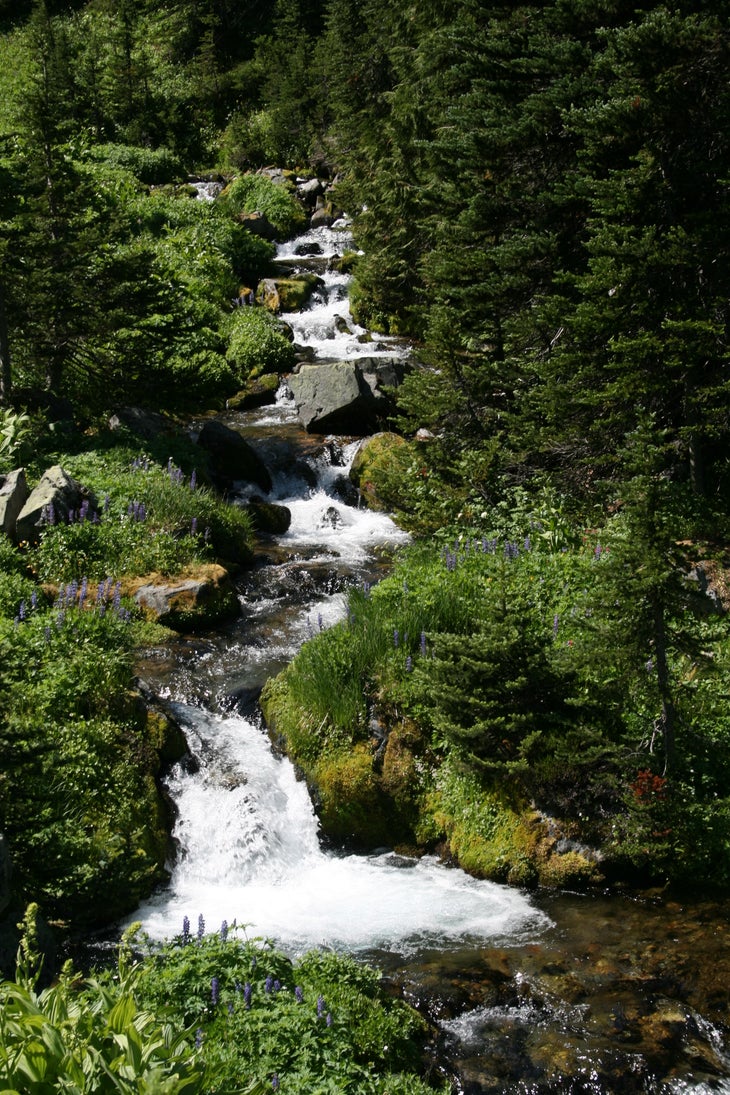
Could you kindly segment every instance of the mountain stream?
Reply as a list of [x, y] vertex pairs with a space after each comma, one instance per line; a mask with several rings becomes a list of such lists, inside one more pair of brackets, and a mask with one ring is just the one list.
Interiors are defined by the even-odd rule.
[[[223, 416], [264, 456], [276, 483], [270, 499], [290, 507], [293, 521], [287, 534], [260, 545], [256, 564], [239, 582], [242, 615], [216, 633], [182, 638], [164, 649], [148, 651], [139, 672], [172, 706], [186, 733], [193, 759], [174, 766], [166, 781], [177, 812], [171, 882], [133, 915], [153, 939], [178, 934], [186, 914], [193, 923], [202, 913], [209, 931], [234, 919], [251, 936], [263, 935], [294, 954], [319, 946], [346, 950], [369, 960], [435, 1024], [435, 1060], [463, 1093], [552, 1092], [730, 1093], [729, 1019], [730, 953], [729, 903], [670, 902], [657, 892], [634, 896], [527, 892], [475, 879], [432, 858], [409, 860], [386, 849], [366, 856], [322, 848], [313, 805], [289, 762], [274, 752], [255, 712], [255, 698], [264, 681], [284, 667], [311, 632], [342, 619], [349, 584], [378, 581], [392, 550], [407, 539], [388, 517], [347, 503], [340, 487], [358, 443], [342, 438], [314, 438], [303, 433], [284, 387], [273, 407]], [[347, 304], [347, 277], [331, 269], [330, 259], [349, 244], [346, 226], [314, 230], [278, 250], [281, 265], [315, 269], [324, 281], [305, 311], [285, 317], [297, 342], [318, 360], [402, 353], [396, 340], [374, 341], [352, 321]]]

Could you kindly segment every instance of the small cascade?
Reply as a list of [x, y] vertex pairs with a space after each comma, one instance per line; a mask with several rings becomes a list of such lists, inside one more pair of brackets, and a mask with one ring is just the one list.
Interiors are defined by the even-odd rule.
[[382, 336], [374, 337], [354, 321], [350, 309], [348, 295], [350, 276], [339, 269], [339, 259], [354, 248], [348, 221], [344, 218], [328, 228], [320, 227], [310, 229], [305, 235], [277, 246], [276, 262], [284, 272], [314, 272], [321, 280], [304, 311], [282, 314], [281, 318], [292, 329], [295, 343], [319, 360], [339, 360], [375, 357], [386, 359], [403, 355], [403, 340]]
[[298, 781], [288, 760], [275, 756], [264, 733], [254, 723], [239, 717], [212, 716], [194, 708], [177, 708], [196, 762], [175, 765], [168, 784], [179, 814], [174, 834], [180, 851], [168, 889], [134, 913], [152, 937], [169, 937], [180, 931], [185, 916], [194, 921], [201, 914], [210, 927], [234, 919], [251, 935], [264, 935], [295, 953], [320, 945], [358, 952], [377, 948], [403, 955], [430, 948], [489, 942], [496, 945], [540, 931], [548, 921], [519, 891], [468, 877], [462, 871], [446, 868], [433, 858], [411, 860], [388, 853], [367, 856], [327, 854], [319, 845], [316, 818], [304, 784]]

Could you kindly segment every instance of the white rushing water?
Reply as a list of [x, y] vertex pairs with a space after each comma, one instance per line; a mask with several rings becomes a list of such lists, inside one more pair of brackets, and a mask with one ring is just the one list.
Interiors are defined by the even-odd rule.
[[[317, 359], [340, 360], [361, 357], [388, 358], [399, 354], [401, 345], [397, 339], [381, 336], [372, 337], [364, 328], [355, 323], [350, 310], [348, 295], [350, 276], [337, 270], [335, 263], [340, 256], [354, 248], [347, 221], [343, 219], [330, 227], [314, 228], [296, 239], [278, 245], [276, 257], [279, 262], [286, 264], [316, 265], [321, 284], [314, 292], [307, 306], [300, 312], [282, 314], [281, 318], [291, 327], [296, 344], [311, 350]], [[311, 255], [301, 254], [302, 249], [314, 251]]]
[[290, 762], [274, 755], [265, 734], [247, 719], [211, 715], [193, 708], [177, 709], [200, 767], [195, 773], [178, 764], [168, 783], [180, 814], [174, 832], [181, 849], [169, 888], [134, 914], [153, 939], [179, 934], [185, 915], [195, 924], [200, 914], [211, 931], [225, 920], [244, 925], [249, 937], [264, 936], [295, 952], [319, 945], [354, 951], [381, 948], [405, 954], [434, 945], [442, 947], [468, 941], [502, 941], [541, 929], [547, 921], [518, 890], [476, 880], [431, 858], [412, 860], [385, 853], [367, 856], [328, 854], [319, 845], [317, 820], [304, 783], [297, 780]]

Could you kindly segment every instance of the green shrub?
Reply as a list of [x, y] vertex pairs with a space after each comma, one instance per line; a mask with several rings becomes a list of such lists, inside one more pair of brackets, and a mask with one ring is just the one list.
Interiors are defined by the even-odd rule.
[[178, 156], [169, 149], [163, 147], [154, 149], [134, 145], [116, 144], [111, 143], [91, 146], [87, 154], [93, 160], [126, 169], [142, 182], [149, 185], [168, 183], [180, 179], [184, 174], [184, 168]]
[[285, 373], [290, 371], [297, 359], [292, 345], [281, 331], [276, 319], [263, 308], [240, 308], [235, 311], [227, 322], [225, 330], [228, 338], [227, 359], [236, 372], [239, 383], [266, 373]]
[[192, 1095], [203, 1090], [203, 1071], [187, 1033], [178, 1031], [167, 1019], [161, 1019], [140, 1008], [135, 995], [142, 975], [141, 967], [128, 964], [124, 948], [120, 952], [115, 981], [111, 984], [92, 979], [82, 982], [68, 961], [55, 984], [41, 992], [36, 992], [36, 975], [30, 972], [36, 953], [26, 957], [33, 943], [32, 935], [35, 910], [31, 905], [26, 915], [25, 929], [16, 981], [0, 984], [0, 1087], [14, 1095], [41, 1095], [57, 1091], [72, 1091], [78, 1095], [96, 1092], [137, 1093], [141, 1095]]
[[257, 211], [265, 215], [281, 239], [289, 238], [305, 227], [306, 215], [303, 208], [292, 194], [285, 184], [275, 182], [266, 175], [256, 174], [239, 175], [222, 194], [219, 200], [232, 213], [252, 213]]
[[61, 590], [53, 608], [32, 607], [18, 623], [0, 618], [0, 750], [5, 758], [4, 777], [0, 784], [0, 809], [14, 864], [13, 884], [17, 893], [41, 902], [46, 915], [87, 923], [102, 923], [129, 910], [163, 878], [169, 820], [153, 779], [161, 764], [157, 748], [148, 741], [145, 711], [132, 690], [132, 631], [125, 606], [120, 603], [117, 589], [108, 581], [98, 591], [77, 583]]
[[221, 1092], [237, 1091], [241, 1076], [250, 1076], [271, 1090], [272, 1082], [283, 1093], [315, 1093], [350, 1090], [365, 1094], [424, 1095], [431, 1090], [417, 1075], [426, 1026], [416, 1013], [401, 1001], [388, 997], [381, 988], [379, 974], [346, 957], [313, 952], [295, 963], [262, 941], [241, 941], [223, 924], [220, 933], [206, 936], [202, 922], [192, 935], [187, 921], [182, 934], [147, 957], [140, 986], [142, 1003], [153, 1012], [164, 1007], [182, 1025], [197, 1029], [208, 1084]]

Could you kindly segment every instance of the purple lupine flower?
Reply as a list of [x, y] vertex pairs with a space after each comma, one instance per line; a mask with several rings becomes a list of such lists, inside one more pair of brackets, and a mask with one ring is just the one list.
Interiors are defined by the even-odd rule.
[[274, 985], [274, 979], [272, 975], [268, 975], [265, 981], [264, 988], [266, 993], [271, 995]]
[[651, 673], [654, 667], [653, 658], [649, 657], [645, 664], [645, 668], [647, 673]]
[[84, 523], [87, 518], [89, 510], [89, 503], [88, 499], [84, 499], [81, 504], [79, 511], [79, 522]]
[[271, 1079], [271, 1085], [273, 1090], [276, 1091], [279, 1089], [280, 1084], [278, 1074], [274, 1073]]
[[106, 516], [109, 512], [110, 506], [110, 497], [108, 493], [105, 496], [103, 504], [103, 512]]
[[79, 592], [79, 607], [82, 608], [87, 596], [88, 586], [88, 579], [84, 576], [82, 580]]
[[46, 643], [50, 642], [51, 632], [50, 626], [46, 626], [44, 630], [44, 634]]
[[201, 1048], [203, 1041], [204, 1034], [202, 1028], [197, 1028], [195, 1036], [195, 1045], [197, 1049]]
[[18, 627], [21, 621], [20, 622], [20, 618], [17, 614], [14, 618], [14, 627]]
[[294, 993], [297, 1003], [303, 1003], [303, 991], [301, 986], [295, 986]]
[[197, 937], [198, 943], [202, 942], [205, 932], [205, 921], [202, 913], [200, 913], [198, 919]]
[[37, 589], [33, 589], [30, 600], [31, 602], [31, 607], [34, 612], [37, 609], [38, 599]]
[[553, 620], [553, 638], [557, 637], [558, 632], [559, 628], [559, 615], [556, 613]]
[[186, 914], [183, 919], [182, 942], [185, 946], [190, 940], [190, 923], [189, 919]]
[[602, 552], [602, 548], [599, 542], [594, 549], [594, 557], [596, 560], [600, 559]]
[[420, 637], [420, 652], [421, 656], [425, 657], [427, 649], [426, 639], [426, 635], [425, 631], [422, 631]]
[[196, 470], [195, 467], [191, 473], [190, 482], [190, 489], [195, 491], [197, 479]]
[[25, 601], [21, 600], [18, 611], [18, 620], [25, 620], [26, 610]]
[[399, 631], [396, 629], [394, 629], [393, 634], [393, 644], [394, 648], [397, 648], [399, 644]]
[[121, 601], [121, 581], [117, 581], [114, 590], [113, 603], [113, 607], [117, 610], [119, 609]]
[[411, 655], [408, 655], [406, 659], [405, 668], [407, 673], [411, 673], [413, 665]]
[[274, 994], [279, 992], [281, 988], [281, 984], [279, 980], [275, 979], [272, 986]]
[[191, 520], [191, 535], [197, 535], [197, 529], [198, 519], [194, 516]]
[[50, 525], [55, 525], [56, 521], [56, 515], [55, 508], [53, 503], [49, 503], [47, 507], [47, 523]]
[[328, 1012], [325, 1019], [326, 1025], [328, 1028], [332, 1026], [332, 1017], [331, 1013]]
[[214, 976], [211, 981], [211, 1000], [213, 1007], [217, 1006], [219, 999], [219, 979]]
[[60, 631], [64, 625], [65, 619], [65, 612], [63, 611], [59, 611], [56, 617], [56, 628]]
[[524, 550], [528, 553], [531, 549], [531, 544], [530, 535], [526, 535], [524, 542]]
[[219, 934], [221, 942], [226, 942], [227, 940], [229, 928], [227, 920], [224, 919], [222, 922]]
[[252, 988], [250, 983], [246, 982], [243, 989], [245, 1009], [249, 1010], [251, 1006]]
[[325, 1001], [323, 996], [319, 994], [317, 1001], [317, 1017], [320, 1018], [324, 1015], [325, 1011]]

